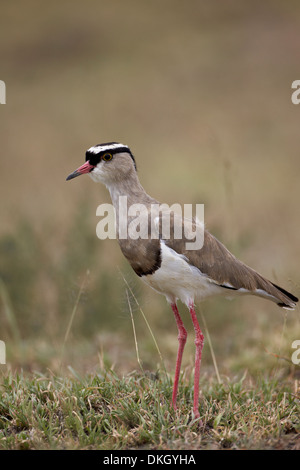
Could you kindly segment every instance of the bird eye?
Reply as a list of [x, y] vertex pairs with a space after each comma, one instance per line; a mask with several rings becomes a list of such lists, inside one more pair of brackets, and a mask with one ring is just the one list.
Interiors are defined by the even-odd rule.
[[107, 153], [103, 155], [102, 158], [103, 160], [107, 162], [112, 160], [113, 156], [111, 155], [113, 154]]

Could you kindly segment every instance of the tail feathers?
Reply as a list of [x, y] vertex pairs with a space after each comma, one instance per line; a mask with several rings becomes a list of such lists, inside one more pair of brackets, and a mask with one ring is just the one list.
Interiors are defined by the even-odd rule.
[[270, 281], [265, 278], [257, 272], [247, 266], [248, 270], [248, 279], [251, 278], [251, 289], [248, 288], [251, 293], [265, 298], [271, 300], [281, 307], [286, 309], [293, 310], [296, 306], [297, 301], [298, 303], [298, 298], [289, 292]]
[[251, 273], [253, 279], [254, 289], [252, 289], [252, 293], [263, 297], [268, 298], [274, 302], [279, 306], [289, 310], [293, 310], [296, 306], [297, 301], [298, 303], [298, 298], [289, 292], [265, 278], [260, 274], [252, 269], [248, 267], [249, 274]]
[[244, 265], [244, 266], [247, 271], [247, 276], [244, 277], [244, 281], [241, 287], [245, 287], [248, 291], [248, 292], [262, 297], [271, 300], [281, 307], [289, 310], [293, 310], [296, 306], [297, 301], [298, 303], [298, 298], [289, 292], [265, 278], [260, 274], [251, 268]]
[[297, 301], [298, 303], [298, 298], [284, 289], [280, 287], [273, 283], [271, 283], [279, 292], [280, 295], [276, 296], [278, 298], [279, 302], [277, 302], [277, 305], [283, 308], [290, 309], [294, 309], [296, 306]]

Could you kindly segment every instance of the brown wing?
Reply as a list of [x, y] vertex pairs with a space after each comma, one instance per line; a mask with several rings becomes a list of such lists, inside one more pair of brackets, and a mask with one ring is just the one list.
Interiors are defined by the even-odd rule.
[[280, 287], [277, 286], [262, 276], [254, 270], [239, 260], [220, 242], [215, 237], [205, 230], [204, 235], [204, 243], [202, 248], [198, 250], [186, 250], [186, 240], [177, 240], [173, 238], [166, 240], [166, 244], [176, 252], [185, 256], [189, 263], [196, 267], [213, 282], [224, 288], [233, 290], [246, 289], [250, 293], [267, 297], [272, 296], [279, 306], [290, 308], [294, 308], [298, 299], [294, 296]]

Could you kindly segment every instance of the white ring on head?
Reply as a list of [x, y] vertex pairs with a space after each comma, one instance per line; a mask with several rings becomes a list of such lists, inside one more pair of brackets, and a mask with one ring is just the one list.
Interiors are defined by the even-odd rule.
[[116, 143], [114, 144], [104, 145], [94, 146], [88, 149], [88, 151], [89, 153], [98, 154], [98, 153], [107, 151], [111, 150], [115, 150], [119, 148], [126, 148], [129, 152], [129, 148], [127, 146], [120, 143]]

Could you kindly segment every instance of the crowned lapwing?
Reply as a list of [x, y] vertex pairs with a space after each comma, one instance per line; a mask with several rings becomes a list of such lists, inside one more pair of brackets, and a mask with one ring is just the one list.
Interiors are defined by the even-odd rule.
[[[121, 250], [138, 276], [154, 289], [165, 296], [173, 311], [177, 325], [179, 346], [177, 356], [172, 399], [173, 406], [176, 410], [176, 401], [182, 356], [187, 337], [187, 333], [177, 307], [178, 298], [187, 305], [194, 326], [196, 351], [195, 356], [194, 393], [193, 413], [195, 418], [199, 418], [199, 382], [201, 358], [204, 338], [196, 316], [194, 300], [202, 301], [210, 296], [222, 295], [233, 297], [237, 295], [252, 294], [272, 301], [286, 309], [294, 309], [298, 299], [292, 294], [268, 280], [239, 260], [221, 243], [203, 227], [203, 245], [196, 249], [188, 249], [187, 239], [183, 230], [182, 237], [174, 237], [172, 229], [168, 238], [162, 229], [162, 221], [166, 214], [159, 212], [154, 213], [156, 233], [147, 232], [147, 237], [120, 236], [120, 219], [131, 223], [132, 215], [120, 213], [120, 198], [125, 196], [127, 201], [126, 210], [135, 204], [141, 204], [147, 209], [144, 213], [148, 225], [153, 219], [153, 207], [156, 211], [159, 205], [158, 201], [149, 196], [141, 185], [137, 173], [135, 159], [129, 147], [120, 143], [111, 142], [90, 147], [86, 153], [86, 162], [67, 177], [67, 181], [87, 172], [94, 181], [104, 183], [109, 190], [116, 215], [116, 233]], [[170, 223], [178, 226], [178, 217], [173, 215]]]

